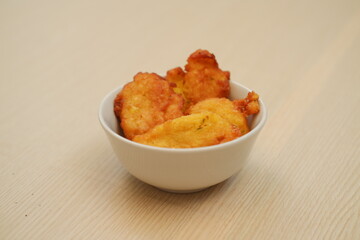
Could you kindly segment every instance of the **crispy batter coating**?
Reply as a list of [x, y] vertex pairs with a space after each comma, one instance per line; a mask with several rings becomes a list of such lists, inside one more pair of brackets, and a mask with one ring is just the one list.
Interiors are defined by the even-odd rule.
[[146, 132], [155, 126], [171, 119], [179, 117], [183, 115], [183, 98], [174, 92], [169, 82], [165, 81], [165, 79], [154, 73], [139, 73], [135, 76], [133, 81], [125, 85], [121, 92], [117, 96], [114, 101], [114, 111], [117, 117], [119, 118], [122, 129], [126, 138], [131, 139], [135, 136]]
[[210, 111], [219, 115], [230, 123], [238, 128], [242, 135], [248, 133], [250, 129], [249, 128], [246, 117], [242, 112], [238, 110], [236, 105], [230, 100], [225, 98], [210, 98], [197, 103], [189, 109], [190, 114], [199, 113], [206, 111]]
[[258, 113], [260, 109], [258, 100], [259, 96], [254, 92], [249, 92], [246, 98], [232, 101], [228, 99], [230, 91], [230, 73], [220, 69], [214, 55], [207, 51], [199, 49], [190, 55], [184, 70], [179, 67], [169, 70], [164, 78], [154, 73], [139, 73], [135, 76], [133, 81], [125, 85], [114, 101], [114, 112], [120, 121], [120, 125], [126, 138], [143, 144], [161, 147], [174, 148], [189, 148], [209, 146], [227, 142], [247, 133], [250, 131], [247, 121], [247, 116]]
[[230, 76], [230, 72], [221, 70], [218, 66], [215, 56], [206, 50], [199, 49], [190, 55], [187, 61], [188, 62], [185, 67], [186, 73], [180, 68], [175, 68], [167, 72], [166, 78], [168, 81], [176, 84], [176, 91], [183, 94], [184, 97], [188, 106], [192, 105], [202, 100], [209, 98], [226, 98], [229, 96], [230, 88], [229, 82]]
[[166, 122], [155, 127], [144, 134], [135, 136], [132, 141], [153, 146], [171, 148], [190, 148], [208, 146], [223, 143], [234, 139], [242, 135], [240, 131], [225, 119], [214, 113], [205, 111], [203, 112], [180, 117]]
[[186, 97], [184, 93], [184, 81], [185, 75], [186, 73], [180, 67], [174, 68], [168, 71], [167, 70], [166, 79], [170, 83], [173, 88], [174, 92], [179, 94], [183, 97], [184, 101], [183, 111], [186, 112], [186, 111], [190, 105], [190, 103], [188, 99]]
[[184, 91], [185, 95], [192, 103], [196, 103], [204, 99], [217, 97], [219, 98], [223, 97], [228, 98], [230, 91], [229, 81], [230, 77], [230, 72], [226, 71], [222, 71], [219, 67], [214, 55], [209, 52], [205, 50], [197, 50], [187, 59], [188, 63], [185, 67], [186, 72], [184, 83]]
[[238, 100], [235, 100], [234, 103], [238, 110], [245, 114], [245, 116], [256, 114], [260, 111], [260, 108], [258, 100], [259, 99], [259, 95], [253, 91], [251, 92], [249, 92], [246, 98]]
[[185, 73], [182, 68], [178, 67], [177, 67], [167, 71], [166, 78], [166, 80], [174, 84], [174, 86], [173, 88], [175, 92], [184, 96], [183, 90], [184, 86], [183, 87], [184, 83]]

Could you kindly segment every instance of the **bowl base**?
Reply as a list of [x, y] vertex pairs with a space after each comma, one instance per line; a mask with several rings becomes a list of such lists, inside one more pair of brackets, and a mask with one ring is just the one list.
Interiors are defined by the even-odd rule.
[[210, 187], [198, 188], [198, 189], [182, 190], [176, 190], [164, 188], [156, 187], [157, 188], [160, 190], [167, 192], [174, 193], [193, 193], [201, 191], [206, 189]]

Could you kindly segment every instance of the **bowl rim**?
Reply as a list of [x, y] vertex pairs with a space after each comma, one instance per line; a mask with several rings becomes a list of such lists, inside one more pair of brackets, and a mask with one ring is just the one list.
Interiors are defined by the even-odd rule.
[[[247, 133], [233, 140], [223, 143], [209, 146], [190, 148], [169, 148], [152, 146], [139, 143], [135, 142], [124, 137], [120, 135], [116, 132], [111, 129], [107, 124], [102, 114], [105, 106], [105, 102], [115, 93], [117, 94], [127, 83], [122, 85], [109, 92], [102, 100], [99, 107], [98, 116], [99, 121], [104, 130], [117, 139], [123, 142], [132, 146], [154, 151], [169, 152], [185, 153], [189, 153], [218, 150], [217, 149], [230, 147], [251, 137], [259, 132], [264, 126], [267, 119], [267, 109], [262, 99], [259, 99], [260, 107], [261, 112], [262, 110], [262, 117], [257, 125]], [[248, 92], [253, 91], [238, 82], [231, 80], [230, 79], [230, 83], [235, 85], [248, 91]]]

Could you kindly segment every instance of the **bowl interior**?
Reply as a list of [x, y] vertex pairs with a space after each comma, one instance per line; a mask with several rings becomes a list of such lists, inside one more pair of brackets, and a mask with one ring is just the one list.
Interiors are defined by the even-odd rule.
[[[100, 121], [105, 129], [115, 134], [120, 136], [125, 139], [119, 126], [119, 124], [113, 110], [113, 103], [116, 96], [121, 90], [123, 86], [121, 86], [109, 93], [104, 99], [101, 104], [99, 114]], [[256, 128], [259, 128], [264, 124], [266, 116], [266, 109], [264, 104], [260, 98], [259, 104], [260, 102], [260, 112], [253, 117], [248, 118], [249, 126], [252, 130]], [[247, 93], [252, 90], [245, 87], [240, 84], [230, 80], [231, 93], [230, 91], [230, 99], [234, 100], [235, 99], [240, 99], [246, 97]]]

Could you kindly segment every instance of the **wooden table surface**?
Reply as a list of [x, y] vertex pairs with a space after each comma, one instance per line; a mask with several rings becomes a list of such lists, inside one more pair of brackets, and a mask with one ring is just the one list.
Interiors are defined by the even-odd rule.
[[[81, 1], [8, 1], [0, 1], [0, 239], [306, 239], [360, 239], [360, 5], [359, 1], [255, 1]], [[265, 102], [269, 110], [268, 121], [260, 135], [246, 165], [239, 173], [223, 183], [201, 192], [190, 194], [175, 194], [163, 192], [141, 182], [130, 175], [117, 160], [98, 121], [97, 113], [100, 101], [112, 89], [132, 79], [133, 75], [140, 71], [163, 74], [170, 68], [184, 65], [189, 54], [199, 48], [207, 49], [215, 54], [222, 69], [231, 71], [231, 79], [257, 91]]]

